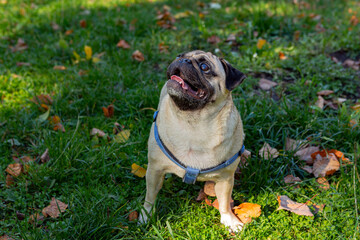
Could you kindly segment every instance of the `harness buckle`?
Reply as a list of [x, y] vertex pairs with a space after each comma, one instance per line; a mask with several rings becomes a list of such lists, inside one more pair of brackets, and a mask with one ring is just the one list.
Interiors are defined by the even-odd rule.
[[199, 176], [200, 170], [198, 169], [196, 169], [188, 167], [184, 170], [186, 170], [185, 174], [183, 178], [183, 182], [184, 182], [188, 184], [195, 184], [198, 174]]

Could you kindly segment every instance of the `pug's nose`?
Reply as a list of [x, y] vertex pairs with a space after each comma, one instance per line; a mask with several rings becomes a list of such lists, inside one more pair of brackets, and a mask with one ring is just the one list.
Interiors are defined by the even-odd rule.
[[183, 58], [179, 60], [179, 63], [191, 63], [191, 60], [189, 59]]

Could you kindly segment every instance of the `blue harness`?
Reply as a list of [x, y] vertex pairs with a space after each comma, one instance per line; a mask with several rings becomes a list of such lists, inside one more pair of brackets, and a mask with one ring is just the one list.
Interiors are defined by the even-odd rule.
[[154, 126], [154, 133], [156, 141], [158, 145], [164, 154], [173, 162], [178, 166], [185, 170], [185, 174], [182, 181], [188, 184], [193, 184], [195, 183], [197, 178], [200, 173], [207, 173], [215, 171], [226, 167], [233, 163], [245, 150], [245, 146], [243, 145], [240, 151], [236, 153], [236, 154], [226, 161], [214, 167], [205, 169], [196, 169], [189, 167], [186, 166], [177, 159], [168, 149], [164, 144], [161, 139], [159, 135], [156, 120], [158, 114], [158, 110], [154, 113], [153, 120], [155, 125]]

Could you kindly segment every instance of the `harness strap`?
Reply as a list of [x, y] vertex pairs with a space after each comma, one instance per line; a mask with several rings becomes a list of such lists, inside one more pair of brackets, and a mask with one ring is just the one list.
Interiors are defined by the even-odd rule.
[[205, 169], [196, 169], [186, 166], [177, 159], [168, 149], [164, 144], [161, 139], [159, 135], [156, 120], [158, 114], [158, 110], [154, 114], [153, 118], [154, 124], [154, 131], [155, 139], [159, 147], [166, 156], [173, 162], [178, 166], [186, 171], [184, 176], [183, 178], [183, 182], [190, 184], [194, 184], [196, 182], [197, 176], [201, 173], [207, 173], [215, 171], [226, 167], [233, 163], [245, 150], [245, 146], [243, 145], [240, 151], [236, 153], [236, 154], [226, 161], [214, 167], [209, 168]]

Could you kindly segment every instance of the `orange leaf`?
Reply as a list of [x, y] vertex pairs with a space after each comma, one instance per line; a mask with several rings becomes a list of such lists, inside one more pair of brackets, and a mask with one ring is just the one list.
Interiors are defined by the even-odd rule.
[[261, 207], [259, 204], [247, 203], [243, 203], [238, 206], [233, 208], [235, 214], [243, 223], [247, 223], [251, 222], [252, 218], [255, 218], [260, 216], [261, 214]]
[[80, 19], [79, 25], [80, 23], [80, 27], [85, 28], [86, 28], [87, 24], [86, 20], [82, 19], [81, 21]]
[[53, 130], [57, 131], [61, 130], [59, 131], [65, 132], [65, 128], [64, 127], [61, 123], [57, 123], [53, 128]]
[[138, 212], [136, 211], [132, 211], [131, 213], [130, 211], [129, 217], [129, 221], [134, 221], [138, 219]]
[[124, 40], [120, 40], [117, 44], [116, 46], [120, 48], [127, 49], [129, 49], [131, 46]]
[[340, 168], [340, 164], [337, 158], [333, 153], [329, 153], [329, 154], [323, 157], [320, 154], [316, 155], [316, 158], [313, 165], [313, 173], [315, 177], [319, 177], [319, 176], [323, 177], [325, 176], [334, 174]]
[[321, 178], [317, 178], [316, 181], [319, 185], [319, 188], [326, 190], [328, 190], [330, 188], [330, 184], [329, 183], [325, 177], [319, 177]]
[[168, 50], [169, 46], [165, 45], [165, 43], [161, 42], [160, 44], [159, 42], [158, 49], [159, 47], [159, 52], [162, 53], [168, 53], [169, 51]]
[[65, 33], [66, 37], [67, 35], [71, 35], [74, 31], [73, 29], [70, 29], [66, 31]]
[[267, 41], [264, 39], [258, 39], [257, 46], [258, 49], [262, 49], [264, 45], [265, 45]]
[[359, 22], [358, 18], [354, 15], [353, 15], [350, 20], [350, 24], [354, 26], [356, 26]]
[[108, 107], [102, 107], [103, 112], [105, 117], [109, 118], [113, 117], [114, 113], [114, 107], [111, 103]]
[[54, 116], [49, 117], [49, 119], [48, 119], [50, 124], [54, 124], [55, 125], [61, 122], [60, 117], [56, 115]]
[[283, 52], [279, 52], [279, 56], [280, 60], [284, 60], [287, 59], [287, 55], [286, 57], [285, 54]]
[[14, 177], [18, 177], [21, 173], [23, 169], [22, 165], [19, 163], [15, 163], [13, 164], [9, 164], [6, 169], [6, 172], [10, 174], [10, 175]]
[[63, 70], [61, 71], [66, 70], [66, 67], [61, 65], [57, 65], [52, 68], [55, 70]]
[[137, 50], [133, 52], [132, 57], [134, 60], [141, 62], [145, 60], [143, 53], [138, 50]]
[[146, 174], [146, 169], [145, 169], [142, 167], [134, 163], [131, 165], [132, 171], [130, 172], [137, 176], [143, 178]]

